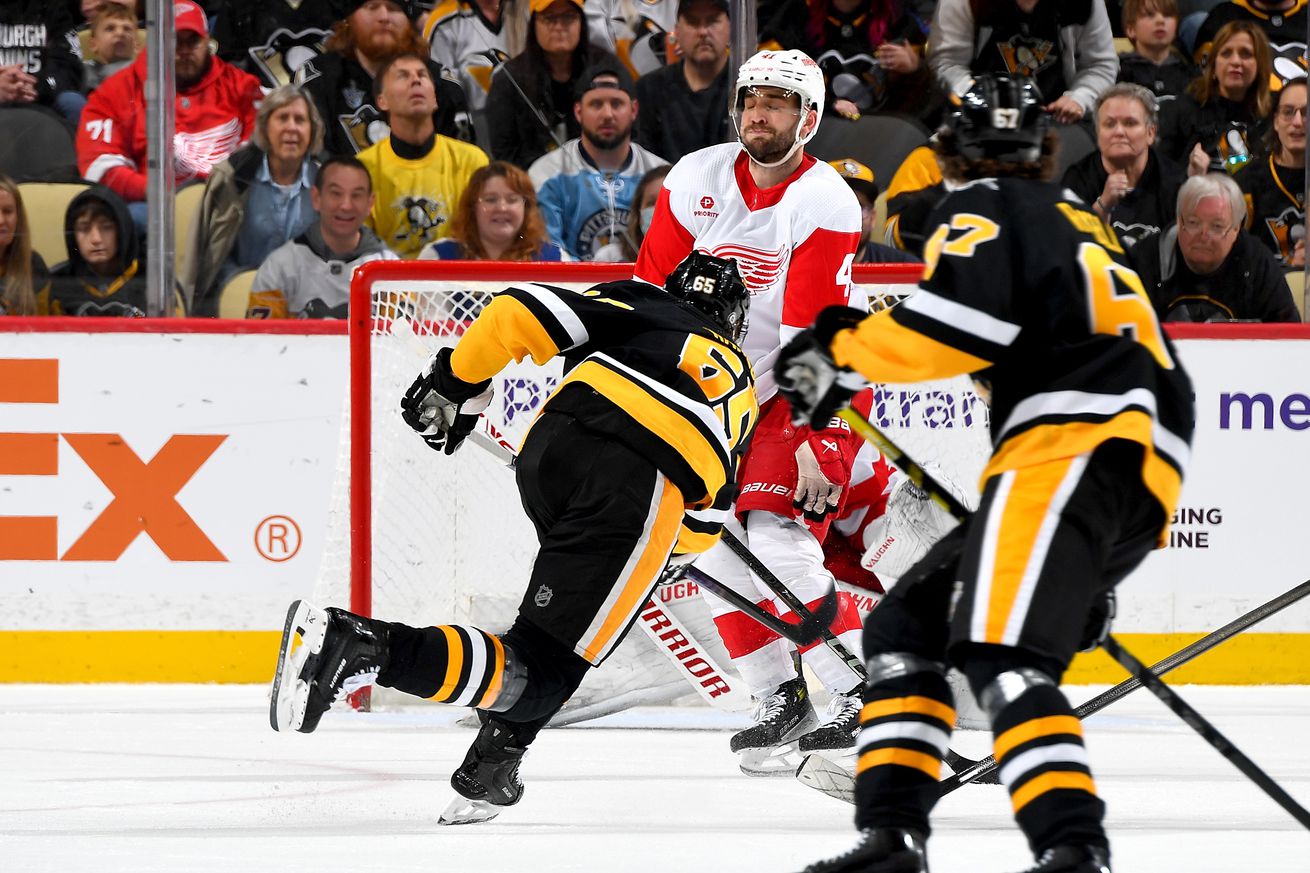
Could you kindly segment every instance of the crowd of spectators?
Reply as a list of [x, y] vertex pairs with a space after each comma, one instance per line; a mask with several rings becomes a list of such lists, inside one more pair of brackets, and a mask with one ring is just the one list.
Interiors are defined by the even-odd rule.
[[[204, 186], [192, 219], [179, 239], [178, 311], [213, 317], [228, 286], [241, 287], [249, 317], [343, 317], [351, 273], [359, 263], [380, 259], [633, 261], [669, 166], [691, 151], [734, 138], [728, 90], [732, 4], [725, 0], [329, 0], [299, 3], [258, 0], [176, 0], [174, 183]], [[1034, 77], [1060, 130], [1087, 142], [1056, 178], [1110, 226], [1135, 262], [1162, 318], [1189, 320], [1298, 320], [1285, 273], [1304, 270], [1307, 5], [1296, 0], [1188, 3], [1189, 18], [1173, 0], [757, 0], [760, 47], [803, 49], [818, 63], [827, 83], [825, 155], [856, 193], [864, 215], [860, 262], [917, 262], [943, 187], [929, 135], [975, 73], [1005, 71]], [[75, 144], [76, 166], [32, 174], [0, 165], [0, 314], [143, 315], [147, 151], [144, 36], [141, 0], [13, 0], [0, 9], [0, 131], [6, 112], [41, 113]], [[900, 117], [922, 130], [922, 144], [877, 179], [857, 124], [868, 115]], [[59, 216], [24, 209], [25, 185], [51, 181], [85, 183]], [[63, 229], [64, 250], [35, 251], [31, 223]]]

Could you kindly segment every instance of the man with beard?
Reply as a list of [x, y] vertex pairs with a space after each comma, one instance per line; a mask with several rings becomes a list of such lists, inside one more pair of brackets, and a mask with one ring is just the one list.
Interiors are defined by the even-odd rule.
[[727, 101], [730, 24], [727, 0], [680, 0], [674, 33], [683, 58], [675, 64], [663, 67], [642, 76], [637, 83], [638, 102], [646, 109], [638, 120], [635, 137], [642, 145], [672, 161], [700, 148], [723, 142], [730, 138], [729, 119], [722, 110]]
[[[792, 427], [790, 407], [777, 393], [770, 371], [779, 350], [829, 304], [867, 306], [861, 295], [852, 300], [851, 269], [861, 232], [860, 208], [853, 192], [833, 167], [805, 153], [802, 147], [815, 135], [824, 107], [825, 83], [818, 65], [801, 51], [759, 52], [740, 67], [732, 112], [741, 142], [714, 145], [682, 157], [667, 176], [634, 269], [635, 277], [658, 285], [693, 250], [735, 259], [752, 294], [751, 319], [742, 347], [760, 378], [761, 421], [738, 470], [739, 496], [729, 527], [812, 611], [832, 587], [832, 577], [823, 567], [822, 542], [842, 508], [858, 443], [841, 421], [826, 427]], [[860, 679], [822, 643], [801, 653], [801, 657], [833, 696], [829, 718], [821, 727], [793, 662], [791, 645], [717, 598], [708, 598], [717, 628], [734, 665], [758, 702], [753, 725], [733, 736], [730, 746], [748, 775], [767, 775], [781, 767], [792, 743], [808, 748], [852, 746], [858, 718]], [[787, 613], [770, 591], [756, 586], [745, 566], [724, 546], [715, 546], [697, 564], [710, 575], [767, 608]], [[844, 595], [832, 631], [858, 655], [860, 622], [854, 601]]]
[[[263, 95], [257, 79], [210, 54], [206, 15], [193, 0], [178, 0], [175, 4], [176, 38], [175, 71], [176, 82], [174, 156], [175, 183], [179, 186], [194, 180], [207, 178], [212, 167], [225, 159], [252, 135], [255, 127], [256, 105]], [[131, 66], [107, 78], [90, 97], [81, 117], [76, 143], [79, 170], [87, 181], [103, 184], [126, 201], [138, 230], [145, 230], [146, 210], [146, 52], [141, 52]]]
[[616, 61], [600, 61], [587, 69], [577, 83], [574, 113], [581, 127], [581, 135], [535, 161], [528, 172], [538, 193], [539, 206], [551, 239], [577, 260], [591, 260], [600, 248], [616, 240], [626, 231], [630, 208], [639, 181], [648, 170], [668, 163], [631, 141], [633, 124], [639, 113], [632, 80], [623, 65]]
[[[324, 53], [301, 66], [295, 78], [310, 94], [326, 125], [325, 147], [330, 153], [352, 155], [387, 138], [390, 129], [374, 99], [374, 78], [388, 61], [403, 54], [427, 55], [428, 49], [412, 24], [410, 0], [346, 0], [346, 17], [335, 24]], [[473, 137], [465, 94], [460, 86], [442, 77], [442, 67], [434, 61], [428, 61], [430, 77], [436, 88], [436, 105], [433, 120], [437, 134], [471, 141]]]
[[489, 163], [486, 154], [475, 146], [436, 133], [433, 120], [436, 102], [433, 80], [426, 57], [408, 53], [395, 58], [378, 70], [374, 98], [390, 124], [390, 136], [357, 155], [370, 174], [377, 196], [367, 224], [400, 257], [413, 260], [426, 245], [449, 234], [449, 221], [472, 174]]

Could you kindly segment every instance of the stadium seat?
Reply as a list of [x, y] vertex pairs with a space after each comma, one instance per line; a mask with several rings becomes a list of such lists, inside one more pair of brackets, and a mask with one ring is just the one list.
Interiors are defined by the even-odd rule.
[[41, 107], [19, 106], [0, 107], [0, 131], [5, 132], [0, 138], [0, 172], [19, 182], [36, 181], [72, 181], [79, 178], [73, 132], [69, 124], [51, 111]]
[[914, 149], [928, 142], [930, 134], [926, 127], [914, 119], [903, 116], [872, 114], [853, 121], [841, 118], [825, 117], [816, 135], [805, 150], [820, 160], [828, 161], [848, 157], [854, 158], [870, 168], [879, 187], [884, 188], [907, 155]]
[[235, 274], [229, 278], [222, 289], [219, 304], [218, 318], [244, 319], [248, 308], [250, 291], [257, 271], [253, 270], [246, 270]]
[[174, 225], [175, 275], [180, 278], [188, 275], [189, 260], [194, 254], [193, 248], [190, 244], [194, 223], [197, 219], [205, 188], [204, 181], [196, 181], [175, 190], [174, 203]]
[[1305, 294], [1306, 290], [1305, 271], [1299, 270], [1286, 273], [1285, 278], [1290, 289], [1302, 321], [1306, 321]]
[[75, 197], [90, 186], [84, 183], [52, 183], [28, 182], [19, 185], [31, 231], [32, 247], [50, 267], [67, 260], [67, 249], [64, 236], [64, 216], [68, 206]]

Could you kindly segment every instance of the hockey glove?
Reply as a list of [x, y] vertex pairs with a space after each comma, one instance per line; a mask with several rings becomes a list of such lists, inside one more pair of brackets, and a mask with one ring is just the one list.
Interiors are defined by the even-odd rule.
[[816, 432], [799, 444], [795, 453], [797, 465], [797, 481], [793, 505], [809, 521], [822, 522], [827, 515], [840, 510], [844, 490], [850, 479], [849, 462], [843, 449], [850, 436], [849, 428], [843, 428], [842, 419], [832, 419], [828, 428]]
[[402, 417], [409, 426], [422, 436], [429, 447], [449, 455], [453, 453], [476, 426], [480, 414], [489, 404], [492, 394], [489, 379], [479, 383], [468, 383], [455, 376], [450, 367], [451, 348], [443, 348], [430, 358], [423, 372], [414, 381], [401, 400]]
[[863, 377], [847, 368], [838, 366], [833, 359], [830, 347], [833, 338], [839, 330], [855, 327], [868, 314], [852, 307], [832, 306], [821, 311], [814, 325], [798, 334], [781, 350], [774, 372], [779, 390], [791, 405], [793, 421], [797, 426], [827, 421], [841, 409], [848, 405], [852, 397], [867, 384]]
[[1086, 653], [1091, 652], [1098, 648], [1109, 634], [1117, 609], [1117, 599], [1114, 589], [1109, 589], [1096, 595], [1089, 611], [1080, 641], [1078, 651]]

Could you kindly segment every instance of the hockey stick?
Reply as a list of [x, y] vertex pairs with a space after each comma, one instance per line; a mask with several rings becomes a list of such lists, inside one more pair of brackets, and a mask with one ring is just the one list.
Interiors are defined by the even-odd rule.
[[[722, 539], [727, 546], [741, 561], [773, 591], [784, 604], [805, 623], [816, 624], [816, 617], [805, 604], [731, 531], [725, 527], [722, 532]], [[831, 629], [829, 620], [817, 625], [820, 638], [837, 656], [843, 660], [862, 682], [867, 678], [867, 668], [837, 637]], [[826, 595], [820, 606], [820, 611], [827, 612], [831, 600], [831, 611], [834, 617], [837, 609], [836, 587]]]
[[[1235, 746], [1207, 720], [1187, 704], [1154, 673], [1129, 652], [1109, 633], [1102, 644], [1110, 655], [1134, 677], [1144, 684], [1181, 719], [1304, 826], [1310, 829], [1310, 813], [1302, 807], [1280, 786]], [[942, 485], [902, 451], [858, 411], [848, 407], [838, 413], [854, 430], [887, 454], [899, 468], [945, 508], [962, 521], [968, 518], [969, 511], [950, 495]]]
[[1310, 813], [1295, 800], [1276, 782], [1206, 719], [1121, 645], [1113, 635], [1107, 634], [1102, 645], [1115, 660], [1143, 684], [1173, 712], [1302, 825], [1310, 830]]
[[692, 565], [687, 567], [685, 574], [703, 588], [732, 605], [763, 626], [797, 645], [806, 646], [821, 638], [824, 631], [836, 616], [837, 604], [835, 596], [826, 597], [817, 612], [812, 613], [807, 610], [796, 614], [800, 620], [797, 624], [788, 623], [779, 617], [765, 611], [752, 601]]
[[[1150, 671], [1158, 677], [1166, 674], [1305, 597], [1310, 594], [1310, 579], [1252, 610], [1151, 666]], [[1142, 686], [1142, 681], [1136, 675], [1092, 698], [1075, 708], [1075, 716], [1082, 719], [1101, 710]], [[998, 767], [994, 757], [988, 756], [974, 768], [952, 775], [940, 783], [940, 796], [950, 792], [961, 785], [993, 772]]]

